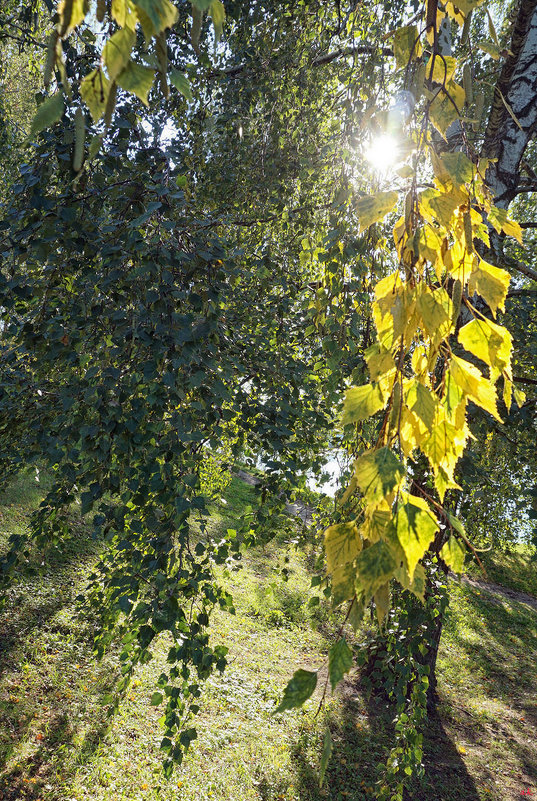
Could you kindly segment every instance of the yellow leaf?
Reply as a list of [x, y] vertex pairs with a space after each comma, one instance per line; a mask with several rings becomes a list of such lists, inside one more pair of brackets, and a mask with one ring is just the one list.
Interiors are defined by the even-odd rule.
[[390, 351], [385, 349], [378, 343], [374, 343], [365, 351], [365, 358], [367, 362], [370, 374], [371, 381], [376, 381], [382, 376], [392, 373], [395, 369], [395, 363], [392, 355]]
[[395, 533], [403, 551], [410, 581], [412, 580], [417, 563], [424, 556], [438, 529], [438, 522], [425, 500], [419, 497], [402, 492], [394, 520]]
[[355, 208], [359, 218], [360, 228], [361, 232], [373, 224], [383, 219], [392, 211], [398, 200], [398, 193], [394, 191], [382, 192], [359, 198], [355, 201]]
[[89, 5], [89, 0], [60, 0], [58, 7], [58, 11], [60, 22], [60, 35], [62, 38], [69, 35], [84, 19], [88, 11]]
[[431, 58], [427, 66], [427, 77], [437, 83], [447, 86], [451, 80], [457, 67], [457, 61], [454, 57], [436, 54], [436, 56]]
[[504, 376], [504, 380], [503, 399], [508, 412], [510, 411], [512, 403], [512, 397], [513, 383], [508, 377]]
[[346, 391], [343, 409], [342, 421], [343, 425], [359, 422], [366, 419], [385, 407], [386, 402], [381, 389], [379, 385], [374, 383], [356, 387], [352, 387]]
[[328, 572], [332, 573], [337, 567], [353, 561], [360, 551], [362, 547], [361, 539], [357, 528], [354, 522], [337, 524], [329, 527], [324, 534], [327, 566]]
[[455, 209], [461, 204], [461, 197], [459, 193], [451, 191], [449, 192], [442, 192], [432, 188], [428, 188], [421, 193], [419, 197], [419, 208], [422, 215], [430, 222], [438, 223], [445, 228], [449, 228]]
[[424, 329], [433, 341], [438, 342], [446, 337], [453, 327], [452, 319], [453, 313], [453, 305], [451, 299], [445, 289], [439, 288], [431, 291], [425, 284], [421, 284], [422, 290], [418, 297], [417, 304], [417, 308], [423, 324]]
[[411, 580], [405, 565], [403, 564], [394, 571], [394, 576], [404, 589], [408, 590], [418, 597], [421, 601], [423, 603], [425, 599], [426, 579], [426, 574], [425, 569], [422, 564], [417, 564], [414, 571], [413, 579]]
[[132, 48], [136, 40], [135, 32], [126, 28], [122, 28], [111, 36], [104, 47], [102, 56], [109, 76], [111, 80], [116, 80], [121, 73], [130, 61]]
[[464, 287], [475, 267], [477, 256], [473, 253], [469, 253], [462, 241], [456, 240], [451, 248], [444, 254], [443, 261], [445, 267], [450, 276], [461, 282]]
[[365, 519], [360, 529], [360, 534], [363, 540], [368, 540], [370, 544], [376, 542], [383, 537], [391, 518], [391, 510], [386, 502], [371, 511], [366, 510]]
[[[485, 0], [458, 0], [454, 3], [450, 2], [447, 5], [448, 10], [450, 6], [454, 6], [461, 12], [466, 16], [475, 8], [482, 4]], [[447, 12], [451, 15], [451, 11]]]
[[85, 76], [80, 85], [80, 93], [83, 100], [88, 107], [94, 121], [98, 121], [104, 112], [108, 98], [110, 82], [101, 68], [92, 72]]
[[362, 588], [366, 597], [372, 595], [393, 576], [393, 572], [397, 565], [394, 557], [387, 544], [382, 541], [378, 541], [369, 547], [364, 549], [356, 559], [356, 563], [358, 586]]
[[432, 429], [435, 420], [436, 408], [438, 404], [438, 398], [425, 386], [420, 382], [415, 380], [411, 382], [408, 392], [405, 397], [405, 401], [410, 410], [418, 417], [422, 420], [428, 430]]
[[454, 381], [459, 384], [465, 395], [476, 404], [488, 412], [499, 421], [502, 422], [497, 410], [496, 401], [496, 391], [494, 386], [489, 380], [485, 378], [477, 368], [468, 362], [456, 356], [452, 356], [451, 364], [450, 368]]
[[355, 463], [355, 477], [367, 503], [377, 504], [382, 501], [387, 501], [391, 495], [401, 484], [405, 475], [404, 465], [399, 461], [388, 447], [368, 451], [359, 457]]
[[477, 292], [486, 302], [495, 316], [498, 309], [505, 310], [505, 303], [510, 281], [510, 276], [507, 271], [489, 264], [480, 258], [478, 267], [473, 270], [470, 276], [468, 288], [470, 294]]
[[118, 77], [117, 84], [123, 89], [136, 95], [147, 107], [148, 103], [148, 94], [154, 79], [154, 70], [153, 70], [130, 61]]
[[430, 105], [429, 111], [431, 122], [447, 142], [445, 135], [448, 129], [461, 115], [465, 100], [465, 93], [463, 87], [451, 80], [445, 90], [441, 89], [436, 94]]
[[427, 224], [419, 231], [419, 254], [424, 258], [428, 259], [431, 263], [435, 264], [440, 254], [442, 246], [442, 239], [431, 226]]
[[472, 181], [475, 168], [473, 163], [460, 151], [444, 153], [442, 156], [436, 156], [433, 160], [433, 166], [435, 174], [439, 181], [446, 185], [450, 184], [456, 187], [460, 187]]
[[442, 503], [444, 499], [445, 494], [448, 489], [462, 490], [461, 486], [451, 479], [442, 468], [439, 468], [435, 473], [435, 487]]
[[460, 329], [458, 338], [463, 347], [491, 367], [491, 378], [494, 382], [505, 370], [509, 377], [511, 370], [512, 337], [508, 330], [504, 327], [485, 319], [474, 319]]
[[521, 390], [516, 387], [515, 386], [513, 391], [515, 399], [515, 400], [519, 408], [523, 405], [526, 399], [526, 396], [525, 392]]
[[522, 235], [522, 230], [519, 224], [508, 217], [507, 210], [493, 206], [488, 213], [488, 220], [498, 233], [502, 231], [507, 235], [513, 236], [522, 246], [523, 242]]
[[112, 0], [112, 6], [111, 10], [113, 19], [117, 22], [120, 27], [134, 31], [138, 22], [138, 15], [129, 0]]

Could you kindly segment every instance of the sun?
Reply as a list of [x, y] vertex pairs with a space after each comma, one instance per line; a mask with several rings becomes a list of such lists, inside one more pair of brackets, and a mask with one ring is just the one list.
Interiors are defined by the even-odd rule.
[[388, 134], [382, 134], [373, 139], [364, 154], [366, 159], [377, 172], [384, 173], [393, 167], [400, 159], [399, 147], [396, 138]]

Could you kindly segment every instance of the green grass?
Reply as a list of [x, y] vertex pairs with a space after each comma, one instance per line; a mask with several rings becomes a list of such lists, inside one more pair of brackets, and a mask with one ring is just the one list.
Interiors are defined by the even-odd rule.
[[531, 561], [536, 549], [526, 544], [521, 543], [511, 547], [507, 552], [501, 551], [489, 551], [479, 555], [486, 572], [485, 577], [475, 561], [471, 566], [469, 571], [472, 576], [492, 582], [519, 592], [524, 592], [537, 597], [537, 561]]
[[[349, 679], [316, 718], [315, 713], [326, 673], [323, 663], [338, 623], [324, 606], [310, 608], [310, 554], [293, 546], [293, 523], [284, 521], [275, 540], [244, 555], [241, 569], [220, 575], [235, 597], [236, 616], [217, 611], [213, 621], [213, 642], [229, 646], [229, 666], [223, 675], [214, 675], [207, 684], [197, 725], [199, 734], [184, 763], [168, 781], [161, 774], [159, 709], [150, 705], [150, 696], [166, 656], [166, 642], [159, 644], [154, 659], [140, 670], [118, 714], [108, 721], [100, 703], [117, 678], [113, 652], [98, 664], [91, 653], [91, 622], [78, 619], [73, 602], [97, 553], [74, 509], [71, 513], [73, 539], [66, 554], [47, 565], [43, 576], [21, 582], [10, 592], [9, 607], [0, 619], [0, 798], [4, 801], [139, 801], [243, 801], [362, 801], [375, 798], [375, 766], [385, 757], [391, 741], [391, 711], [362, 692], [358, 675]], [[409, 798], [443, 800], [516, 799], [526, 786], [537, 791], [536, 704], [537, 613], [522, 604], [495, 599], [473, 588], [452, 583], [452, 602], [439, 656], [440, 718], [429, 721], [425, 745], [427, 771], [425, 784], [415, 787]], [[0, 500], [0, 534], [23, 529], [41, 494], [32, 475], [18, 480]], [[322, 666], [317, 696], [301, 711], [274, 716], [272, 712], [291, 673], [298, 667], [313, 669]], [[252, 501], [254, 489], [235, 478], [224, 494], [227, 503], [214, 510], [210, 525], [216, 529], [232, 527], [237, 513]], [[317, 776], [325, 724], [329, 723], [335, 746], [324, 789], [318, 787]]]

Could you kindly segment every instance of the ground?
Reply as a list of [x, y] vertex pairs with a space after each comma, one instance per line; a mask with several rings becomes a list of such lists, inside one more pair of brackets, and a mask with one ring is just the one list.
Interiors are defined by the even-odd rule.
[[[50, 560], [41, 576], [20, 582], [10, 594], [8, 607], [0, 619], [0, 800], [5, 801], [139, 801], [333, 801], [373, 799], [377, 765], [385, 756], [390, 743], [390, 710], [365, 695], [358, 673], [350, 677], [317, 717], [318, 694], [303, 711], [272, 715], [287, 681], [295, 668], [321, 669], [338, 623], [323, 603], [310, 607], [311, 553], [294, 547], [287, 527], [271, 544], [248, 553], [240, 570], [221, 576], [235, 597], [236, 615], [219, 612], [215, 618], [213, 639], [230, 647], [228, 670], [209, 680], [198, 721], [198, 734], [184, 764], [166, 781], [160, 770], [160, 709], [149, 702], [166, 650], [163, 642], [152, 662], [141, 670], [118, 714], [109, 721], [100, 702], [117, 678], [113, 651], [99, 664], [91, 652], [91, 621], [76, 616], [74, 600], [98, 551], [73, 508], [71, 523], [74, 537], [66, 554]], [[428, 722], [425, 747], [426, 780], [412, 790], [411, 799], [437, 801], [491, 799], [504, 801], [537, 796], [536, 699], [537, 612], [528, 597], [493, 592], [475, 583], [450, 581], [451, 604], [439, 655], [439, 715]], [[0, 500], [0, 533], [5, 536], [26, 526], [43, 488], [31, 475], [19, 479]], [[226, 494], [227, 503], [214, 510], [212, 526], [230, 526], [236, 512], [257, 490], [235, 477]], [[517, 592], [532, 592], [532, 566], [525, 555], [517, 555], [510, 575], [502, 559], [503, 581]], [[318, 788], [318, 770], [325, 726], [329, 724], [335, 745], [324, 788]], [[281, 573], [284, 567], [290, 572], [287, 582]], [[494, 582], [502, 577], [491, 571]]]

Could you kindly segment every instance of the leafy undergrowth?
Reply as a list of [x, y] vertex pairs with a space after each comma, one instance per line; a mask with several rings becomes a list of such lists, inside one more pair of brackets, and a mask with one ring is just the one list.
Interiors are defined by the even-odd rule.
[[[20, 582], [10, 594], [8, 609], [0, 618], [0, 800], [5, 801], [109, 801], [172, 801], [326, 801], [373, 799], [377, 764], [386, 756], [391, 734], [391, 711], [362, 693], [358, 676], [349, 679], [316, 718], [315, 713], [324, 682], [324, 668], [316, 696], [303, 711], [274, 716], [272, 712], [289, 677], [298, 666], [312, 669], [321, 664], [338, 625], [323, 605], [308, 607], [310, 577], [307, 554], [299, 553], [289, 541], [292, 524], [284, 526], [274, 541], [245, 555], [241, 569], [221, 576], [235, 597], [236, 615], [215, 614], [213, 640], [230, 646], [228, 670], [209, 679], [197, 725], [199, 734], [184, 763], [168, 781], [160, 773], [160, 710], [149, 703], [155, 679], [160, 673], [167, 653], [164, 641], [153, 661], [140, 671], [117, 715], [109, 722], [100, 703], [117, 678], [113, 653], [97, 664], [91, 654], [91, 625], [75, 617], [74, 602], [99, 547], [88, 538], [74, 508], [71, 520], [74, 535], [67, 553], [47, 565], [43, 576]], [[522, 604], [490, 597], [473, 588], [453, 583], [451, 609], [439, 657], [440, 718], [429, 723], [425, 747], [427, 771], [425, 784], [412, 790], [411, 799], [496, 799], [517, 799], [529, 788], [537, 795], [536, 698], [537, 613]], [[40, 497], [33, 477], [19, 480], [0, 500], [0, 533], [21, 530]], [[232, 527], [235, 513], [251, 501], [255, 489], [234, 478], [212, 520], [213, 527]], [[335, 746], [324, 789], [316, 781], [325, 724], [329, 723]]]

